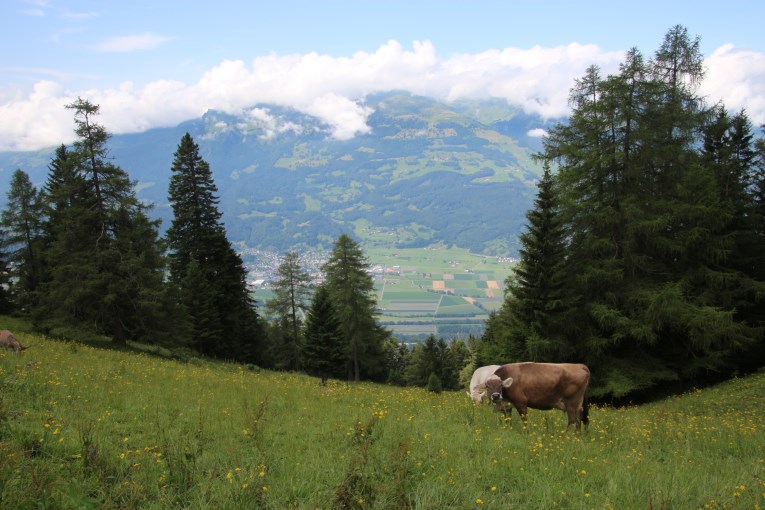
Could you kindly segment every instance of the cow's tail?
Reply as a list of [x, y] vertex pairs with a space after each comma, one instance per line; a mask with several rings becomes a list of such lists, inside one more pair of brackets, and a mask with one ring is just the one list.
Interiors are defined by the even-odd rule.
[[589, 399], [588, 395], [585, 394], [583, 401], [583, 408], [581, 422], [587, 427], [589, 423]]

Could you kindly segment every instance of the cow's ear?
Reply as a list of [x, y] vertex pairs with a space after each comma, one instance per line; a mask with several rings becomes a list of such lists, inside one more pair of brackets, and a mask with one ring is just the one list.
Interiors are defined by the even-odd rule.
[[505, 388], [509, 388], [513, 383], [513, 379], [512, 377], [508, 377], [508, 378], [503, 380], [502, 382], [502, 386]]

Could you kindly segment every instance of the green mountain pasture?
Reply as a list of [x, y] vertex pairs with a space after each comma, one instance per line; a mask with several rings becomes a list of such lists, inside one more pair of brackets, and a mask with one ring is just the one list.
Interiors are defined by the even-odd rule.
[[562, 412], [531, 410], [527, 427], [515, 415], [507, 421], [489, 406], [476, 406], [462, 391], [433, 394], [421, 389], [336, 381], [321, 386], [320, 380], [293, 373], [278, 373], [191, 358], [184, 362], [130, 352], [118, 352], [74, 341], [62, 342], [23, 332], [23, 324], [3, 318], [3, 327], [11, 327], [28, 350], [21, 353], [0, 351], [0, 506], [7, 508], [99, 509], [104, 508], [250, 508], [449, 509], [758, 508], [765, 505], [765, 412], [760, 400], [765, 388], [765, 373], [647, 405], [621, 408], [592, 407], [589, 428], [578, 435], [566, 429]]

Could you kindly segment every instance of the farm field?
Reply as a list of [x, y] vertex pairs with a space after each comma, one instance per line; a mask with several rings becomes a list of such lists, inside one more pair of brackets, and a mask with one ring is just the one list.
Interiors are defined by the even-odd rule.
[[515, 416], [507, 421], [488, 406], [476, 406], [461, 392], [434, 394], [421, 389], [332, 381], [323, 387], [317, 379], [298, 374], [269, 372], [252, 367], [193, 359], [183, 362], [148, 355], [104, 349], [76, 342], [62, 342], [20, 332], [21, 325], [2, 319], [30, 349], [20, 354], [0, 351], [0, 508], [89, 508], [432, 509], [529, 509], [680, 508], [753, 509], [765, 506], [765, 411], [762, 406], [765, 372], [639, 407], [592, 407], [590, 427], [580, 435], [565, 432], [563, 412], [532, 410], [526, 428]]
[[[505, 279], [510, 275], [513, 261], [478, 255], [461, 248], [420, 248], [398, 249], [371, 245], [365, 247], [365, 253], [373, 267], [378, 305], [380, 309], [379, 322], [392, 331], [401, 340], [420, 340], [431, 334], [448, 339], [455, 337], [464, 338], [471, 334], [480, 335], [490, 312], [501, 307], [504, 295]], [[273, 297], [270, 289], [258, 289], [254, 296], [261, 304]]]
[[508, 260], [480, 256], [460, 248], [394, 249], [371, 247], [366, 254], [371, 262], [383, 272], [376, 278], [376, 288], [379, 292], [378, 301], [381, 311], [380, 322], [393, 331], [394, 335], [406, 339], [419, 339], [430, 334], [445, 338], [465, 337], [470, 333], [480, 335], [489, 313], [501, 306], [504, 294], [504, 281], [511, 272], [512, 262]]

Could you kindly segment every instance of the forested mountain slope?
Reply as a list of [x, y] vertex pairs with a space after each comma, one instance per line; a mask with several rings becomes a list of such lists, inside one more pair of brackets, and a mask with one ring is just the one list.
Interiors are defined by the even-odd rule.
[[[169, 128], [153, 129], [142, 133], [112, 136], [109, 145], [114, 161], [136, 181], [140, 199], [156, 204], [152, 214], [162, 218], [165, 229], [171, 216], [167, 194], [173, 152], [186, 131], [199, 143], [202, 157], [209, 162], [219, 191], [228, 237], [234, 242], [243, 241], [252, 247], [282, 251], [299, 245], [328, 247], [343, 231], [365, 239], [377, 238], [397, 247], [425, 246], [438, 241], [496, 255], [514, 254], [517, 236], [536, 191], [535, 184], [542, 170], [530, 157], [540, 146], [539, 139], [528, 136], [530, 130], [548, 127], [541, 119], [524, 115], [500, 100], [444, 103], [400, 91], [368, 97], [363, 105], [372, 111], [367, 121], [370, 131], [341, 142], [330, 137], [329, 128], [310, 116], [275, 105], [258, 105], [238, 116], [210, 110], [200, 118]], [[0, 187], [6, 189], [11, 174], [17, 167], [28, 173], [37, 186], [44, 181], [53, 149], [31, 153], [0, 153]]]

